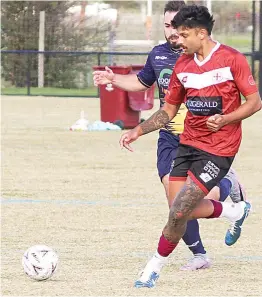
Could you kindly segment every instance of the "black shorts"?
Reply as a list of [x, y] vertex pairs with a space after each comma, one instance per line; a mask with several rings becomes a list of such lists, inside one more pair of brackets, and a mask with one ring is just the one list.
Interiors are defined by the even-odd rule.
[[182, 180], [186, 180], [187, 176], [190, 176], [193, 181], [207, 194], [213, 187], [217, 185], [220, 181], [227, 173], [234, 159], [234, 156], [230, 157], [226, 157], [214, 155], [193, 147], [181, 144], [179, 145], [176, 158], [173, 162], [169, 178], [170, 181]]

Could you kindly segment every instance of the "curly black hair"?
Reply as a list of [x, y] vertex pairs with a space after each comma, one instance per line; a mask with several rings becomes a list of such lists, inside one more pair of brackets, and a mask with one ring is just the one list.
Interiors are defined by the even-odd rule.
[[168, 1], [165, 6], [164, 11], [164, 15], [167, 11], [172, 12], [177, 12], [183, 7], [186, 5], [185, 2], [186, 1]]
[[207, 7], [203, 6], [192, 5], [188, 5], [181, 8], [174, 18], [171, 22], [171, 24], [174, 28], [178, 28], [179, 26], [183, 26], [189, 28], [205, 28], [210, 36], [215, 22], [212, 15], [208, 11]]

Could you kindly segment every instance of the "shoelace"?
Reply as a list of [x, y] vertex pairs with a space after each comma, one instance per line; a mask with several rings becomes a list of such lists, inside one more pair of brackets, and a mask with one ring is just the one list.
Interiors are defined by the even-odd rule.
[[230, 232], [230, 234], [234, 236], [234, 234], [235, 234], [237, 229], [236, 222], [232, 222], [228, 231]]

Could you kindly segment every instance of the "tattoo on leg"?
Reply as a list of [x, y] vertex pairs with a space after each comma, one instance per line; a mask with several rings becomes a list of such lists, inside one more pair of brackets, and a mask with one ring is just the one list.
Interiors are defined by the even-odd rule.
[[143, 134], [146, 134], [159, 129], [161, 128], [170, 121], [169, 117], [166, 111], [162, 110], [159, 110], [155, 113], [148, 119], [142, 123], [141, 122], [140, 126], [143, 132]]
[[168, 222], [163, 231], [164, 235], [166, 239], [172, 242], [178, 242], [182, 237], [186, 231], [187, 221], [189, 215], [195, 208], [201, 200], [205, 197], [205, 193], [196, 185], [190, 177], [188, 177], [185, 185], [177, 195], [170, 210]]

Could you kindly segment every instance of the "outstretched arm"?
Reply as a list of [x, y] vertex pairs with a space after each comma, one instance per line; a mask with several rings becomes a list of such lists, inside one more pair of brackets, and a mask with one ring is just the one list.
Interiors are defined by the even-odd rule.
[[133, 129], [123, 134], [120, 139], [119, 144], [120, 142], [120, 147], [123, 148], [124, 147], [130, 151], [134, 150], [130, 147], [130, 143], [134, 142], [137, 138], [143, 135], [159, 129], [165, 126], [170, 120], [174, 118], [177, 113], [179, 109], [180, 105], [174, 105], [167, 103], [165, 103], [163, 107], [152, 115], [151, 117]]
[[136, 127], [140, 130], [141, 130], [141, 134], [139, 136], [146, 134], [159, 129], [163, 127], [174, 118], [178, 111], [180, 107], [180, 103], [179, 105], [172, 105], [168, 103], [165, 103], [163, 107], [152, 115], [151, 117]]
[[122, 149], [124, 147], [129, 150], [133, 151], [131, 147], [130, 148], [130, 143], [134, 142], [140, 136], [151, 132], [159, 129], [163, 127], [175, 117], [185, 96], [185, 90], [183, 86], [179, 80], [174, 70], [171, 77], [169, 87], [166, 94], [165, 99], [165, 103], [163, 107], [152, 115], [150, 118], [128, 132], [122, 135], [120, 139], [120, 145]]
[[128, 91], [144, 91], [148, 89], [147, 87], [140, 82], [136, 74], [126, 74], [128, 75], [115, 74], [110, 68], [106, 66], [104, 71], [94, 71], [93, 73], [93, 77], [94, 85], [96, 86], [101, 85], [110, 84], [110, 83], [119, 88]]
[[157, 78], [151, 61], [152, 61], [151, 52], [148, 56], [146, 63], [142, 69], [140, 70], [138, 74], [126, 74], [128, 75], [115, 74], [110, 68], [106, 66], [104, 71], [97, 71], [93, 72], [93, 76], [94, 84], [96, 85], [113, 84], [114, 86], [126, 91], [144, 91], [151, 87], [155, 82]]

